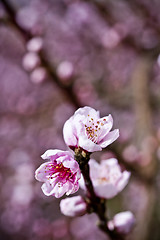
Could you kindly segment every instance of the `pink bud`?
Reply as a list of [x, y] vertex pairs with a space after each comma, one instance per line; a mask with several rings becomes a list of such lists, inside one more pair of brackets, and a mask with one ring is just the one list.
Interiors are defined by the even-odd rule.
[[27, 50], [33, 52], [37, 52], [41, 50], [42, 49], [43, 41], [41, 37], [34, 37], [36, 38], [32, 38], [29, 42], [28, 40], [27, 46]]
[[27, 71], [31, 71], [40, 63], [40, 59], [38, 55], [35, 53], [29, 52], [25, 54], [22, 60], [22, 64], [25, 70]]
[[38, 84], [44, 81], [47, 75], [45, 68], [41, 67], [39, 67], [34, 70], [33, 71], [30, 76], [31, 81], [36, 84]]
[[120, 37], [118, 33], [115, 29], [111, 29], [107, 31], [106, 31], [103, 36], [102, 38], [102, 42], [103, 46], [109, 49], [111, 49], [117, 46], [120, 41]]
[[68, 61], [64, 61], [60, 63], [57, 69], [57, 74], [61, 80], [66, 81], [72, 76], [73, 72], [73, 66], [71, 62]]
[[114, 230], [113, 229], [117, 231], [118, 233], [123, 234], [128, 234], [132, 229], [135, 223], [135, 218], [133, 214], [129, 211], [125, 211], [127, 212], [122, 212], [115, 215], [113, 219], [114, 220], [109, 221], [108, 223], [108, 227], [110, 230]]
[[60, 208], [62, 213], [67, 216], [73, 217], [77, 216], [81, 216], [85, 214], [86, 212], [86, 204], [82, 197], [80, 196], [76, 196], [74, 197], [66, 198], [62, 200], [61, 200], [60, 204]]

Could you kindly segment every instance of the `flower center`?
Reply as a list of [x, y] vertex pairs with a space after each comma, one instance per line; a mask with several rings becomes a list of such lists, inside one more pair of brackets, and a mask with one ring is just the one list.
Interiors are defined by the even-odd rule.
[[88, 116], [88, 120], [86, 124], [85, 123], [85, 127], [87, 135], [88, 138], [95, 143], [97, 143], [99, 139], [99, 137], [102, 131], [102, 127], [103, 127], [106, 121], [106, 119], [95, 121], [94, 119], [89, 117], [89, 114]]
[[59, 186], [61, 186], [69, 180], [70, 181], [74, 181], [75, 176], [70, 169], [71, 168], [68, 168], [64, 167], [62, 163], [57, 164], [56, 161], [55, 162], [50, 164], [50, 166], [45, 170], [48, 170], [48, 175], [50, 176], [48, 176], [50, 180], [56, 179], [56, 183], [57, 182]]

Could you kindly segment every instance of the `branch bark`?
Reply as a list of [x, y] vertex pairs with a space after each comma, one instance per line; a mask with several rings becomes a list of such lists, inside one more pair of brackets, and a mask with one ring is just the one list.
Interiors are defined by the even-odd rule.
[[92, 182], [90, 178], [89, 171], [89, 164], [88, 164], [90, 157], [90, 153], [87, 152], [80, 148], [76, 148], [75, 151], [75, 159], [79, 164], [80, 169], [83, 176], [87, 192], [86, 195], [87, 198], [86, 201], [88, 204], [89, 211], [96, 213], [99, 218], [99, 223], [98, 225], [100, 229], [108, 235], [111, 239], [112, 240], [124, 240], [124, 237], [120, 234], [115, 231], [116, 230], [111, 230], [109, 229], [107, 224], [108, 220], [106, 216], [106, 208], [105, 199], [103, 199], [99, 197], [95, 194]]

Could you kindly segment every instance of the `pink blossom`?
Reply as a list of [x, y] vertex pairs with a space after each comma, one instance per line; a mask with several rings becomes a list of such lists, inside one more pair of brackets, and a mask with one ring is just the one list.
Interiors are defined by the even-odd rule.
[[108, 226], [110, 230], [116, 230], [118, 233], [123, 234], [128, 234], [132, 229], [135, 223], [135, 218], [131, 211], [127, 211], [119, 213], [114, 216], [113, 220], [112, 220], [108, 222]]
[[[120, 191], [122, 191], [128, 182], [130, 175], [129, 171], [124, 171], [122, 172], [118, 163], [117, 159], [113, 158], [106, 160], [102, 160], [100, 164], [94, 160], [92, 158], [89, 162], [90, 170], [90, 175], [94, 188], [94, 190], [97, 196], [108, 199], [112, 198], [117, 195]], [[82, 177], [79, 182], [82, 189], [85, 189], [85, 185]]]
[[66, 198], [62, 200], [61, 199], [60, 206], [61, 211], [64, 215], [73, 217], [77, 216], [81, 216], [85, 214], [86, 212], [86, 210], [87, 206], [85, 202], [81, 196], [73, 196], [75, 197]]
[[28, 51], [31, 52], [37, 52], [41, 50], [42, 49], [43, 41], [41, 37], [36, 37], [32, 38], [32, 39], [28, 41], [27, 46], [26, 46]]
[[46, 160], [50, 160], [45, 163], [44, 163], [36, 170], [35, 174], [35, 178], [39, 181], [44, 182], [42, 186], [42, 190], [44, 194], [48, 196], [52, 195], [58, 198], [62, 196], [64, 194], [68, 195], [74, 193], [79, 190], [79, 185], [78, 181], [80, 178], [80, 171], [78, 163], [73, 159], [72, 154], [68, 151], [63, 151], [59, 150], [55, 149], [57, 150], [47, 150], [41, 157]]
[[37, 54], [33, 52], [29, 52], [25, 54], [22, 60], [22, 64], [25, 70], [30, 72], [31, 71], [37, 67], [40, 63], [40, 59], [38, 55], [39, 54]]
[[71, 148], [80, 147], [89, 152], [100, 151], [107, 146], [113, 142], [118, 138], [119, 134], [119, 130], [117, 129], [113, 131], [110, 131], [113, 125], [113, 120], [111, 115], [105, 116], [107, 117], [100, 118], [99, 112], [90, 107], [82, 107], [84, 108], [79, 108], [74, 114], [73, 116], [68, 119], [64, 125], [63, 132], [65, 143]]
[[72, 63], [68, 61], [65, 61], [61, 62], [58, 66], [57, 70], [57, 74], [61, 80], [62, 80], [67, 83], [67, 81], [70, 82], [69, 79], [72, 77], [74, 70]]

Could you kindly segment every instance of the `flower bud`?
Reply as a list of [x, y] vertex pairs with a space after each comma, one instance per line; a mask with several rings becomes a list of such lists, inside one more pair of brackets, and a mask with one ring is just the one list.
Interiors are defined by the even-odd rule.
[[46, 68], [41, 67], [37, 67], [37, 68], [33, 70], [30, 76], [31, 81], [36, 84], [42, 83], [45, 79], [47, 75], [47, 73], [45, 69]]
[[119, 233], [124, 235], [129, 233], [132, 229], [135, 223], [135, 218], [133, 214], [129, 211], [125, 211], [127, 212], [122, 212], [115, 215], [113, 219], [114, 220], [109, 221], [108, 224], [108, 228], [111, 230], [115, 230]]
[[42, 49], [43, 41], [41, 37], [36, 37], [32, 38], [29, 42], [28, 40], [27, 46], [27, 50], [33, 52], [37, 52], [41, 50]]
[[62, 200], [61, 199], [60, 205], [60, 209], [63, 214], [67, 216], [73, 217], [77, 216], [81, 216], [85, 214], [86, 212], [87, 206], [85, 202], [81, 196], [76, 196], [74, 197], [66, 198]]
[[32, 71], [36, 67], [38, 66], [40, 62], [40, 58], [39, 57], [36, 53], [30, 52], [29, 52], [25, 54], [22, 60], [22, 64], [25, 70], [28, 71]]
[[57, 70], [57, 74], [60, 79], [64, 81], [68, 81], [72, 76], [73, 75], [73, 71], [74, 71], [72, 63], [68, 61], [65, 61], [61, 62], [58, 66]]

